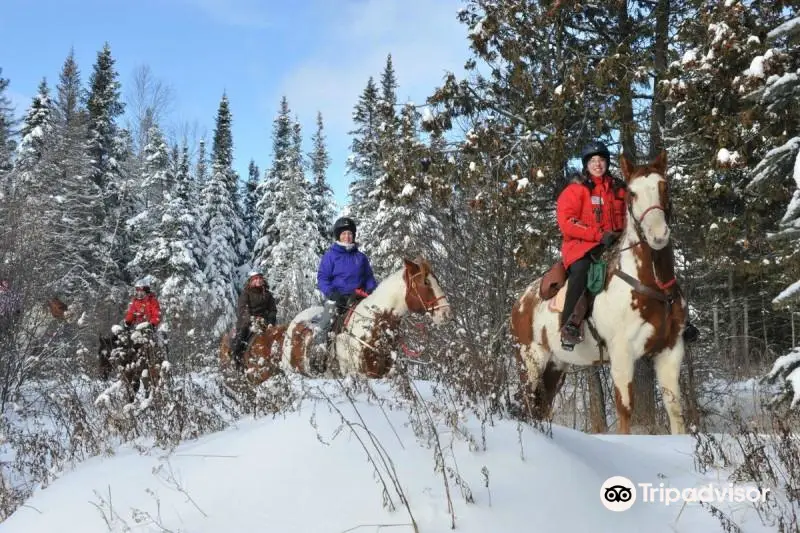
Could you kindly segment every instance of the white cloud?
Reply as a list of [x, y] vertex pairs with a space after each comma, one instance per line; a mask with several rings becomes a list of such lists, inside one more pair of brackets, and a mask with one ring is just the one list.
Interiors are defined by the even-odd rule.
[[[33, 95], [25, 95], [21, 93], [10, 90], [10, 85], [9, 88], [6, 92], [6, 95], [11, 102], [12, 107], [14, 107], [14, 115], [19, 118], [25, 117], [24, 116], [32, 102]], [[51, 98], [53, 95], [53, 88], [51, 85]]]
[[227, 25], [260, 28], [269, 28], [271, 22], [264, 9], [264, 3], [260, 0], [180, 0], [181, 2], [194, 7], [204, 12], [212, 19]]
[[326, 20], [318, 25], [324, 32], [317, 37], [318, 48], [283, 77], [276, 94], [269, 95], [269, 108], [276, 110], [281, 95], [287, 95], [291, 108], [305, 124], [312, 124], [317, 111], [321, 110], [329, 137], [345, 134], [352, 126], [351, 113], [370, 76], [378, 83], [385, 64], [387, 55], [391, 53], [398, 84], [398, 99], [400, 103], [411, 100], [420, 105], [443, 80], [447, 70], [462, 73], [464, 60], [469, 56], [465, 27], [458, 22], [455, 15], [461, 3], [456, 0], [359, 0], [343, 4], [337, 9], [322, 7]]

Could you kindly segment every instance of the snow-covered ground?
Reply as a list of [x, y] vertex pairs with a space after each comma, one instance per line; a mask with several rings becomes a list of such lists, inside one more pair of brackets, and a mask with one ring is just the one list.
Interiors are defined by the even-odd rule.
[[[715, 470], [700, 474], [694, 467], [694, 439], [689, 436], [642, 436], [590, 435], [555, 425], [550, 436], [538, 429], [509, 420], [482, 420], [463, 411], [456, 423], [441, 393], [434, 393], [430, 383], [416, 383], [427, 402], [399, 401], [386, 383], [373, 382], [374, 395], [362, 393], [346, 396], [335, 382], [316, 382], [327, 394], [305, 399], [294, 411], [270, 417], [244, 418], [228, 429], [186, 442], [169, 452], [151, 446], [144, 451], [131, 445], [120, 447], [112, 457], [92, 457], [39, 491], [0, 526], [0, 532], [43, 533], [142, 532], [292, 532], [315, 533], [413, 531], [428, 533], [454, 531], [470, 532], [589, 531], [708, 532], [721, 530], [720, 522], [698, 503], [647, 503], [640, 484], [652, 483], [657, 499], [669, 489], [732, 488], [725, 471]], [[604, 482], [614, 476], [624, 476], [635, 484], [636, 500], [628, 510], [617, 512], [607, 509], [601, 498]], [[774, 531], [774, 525], [762, 524], [752, 502], [721, 501], [715, 505], [747, 532]]]

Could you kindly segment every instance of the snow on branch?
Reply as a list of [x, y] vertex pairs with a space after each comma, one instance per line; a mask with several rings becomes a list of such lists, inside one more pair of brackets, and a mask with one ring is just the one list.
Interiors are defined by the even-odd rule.
[[753, 178], [747, 186], [748, 189], [752, 189], [756, 186], [769, 179], [781, 175], [786, 175], [791, 167], [793, 158], [800, 148], [800, 137], [794, 137], [782, 145], [769, 151], [762, 159], [753, 171]]
[[791, 398], [790, 408], [794, 408], [800, 405], [800, 349], [795, 348], [793, 351], [776, 359], [771, 370], [763, 379], [768, 383], [773, 383], [780, 377], [784, 385], [781, 390], [769, 403], [773, 405], [776, 405]]
[[772, 30], [767, 35], [767, 37], [770, 41], [776, 39], [784, 35], [792, 35], [800, 33], [800, 17], [796, 17], [785, 22]]

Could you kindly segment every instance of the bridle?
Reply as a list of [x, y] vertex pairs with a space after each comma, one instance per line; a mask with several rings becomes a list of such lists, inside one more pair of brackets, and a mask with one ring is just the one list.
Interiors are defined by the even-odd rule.
[[[451, 305], [447, 302], [443, 304], [436, 303], [447, 298], [444, 294], [431, 300], [425, 300], [419, 292], [416, 283], [410, 283], [417, 299], [418, 299], [426, 313], [430, 313], [441, 308], [448, 307]], [[425, 276], [428, 274], [421, 270], [415, 274], [409, 277], [409, 282], [411, 282], [418, 276]]]
[[[652, 266], [654, 280], [661, 292], [655, 290], [646, 286], [640, 281], [627, 274], [618, 269], [613, 273], [635, 288], [634, 289], [638, 292], [662, 301], [669, 307], [674, 301], [674, 297], [669, 289], [677, 283], [676, 277], [673, 275], [672, 279], [666, 282], [661, 282], [655, 270], [655, 263], [653, 262]], [[626, 204], [629, 217], [633, 222], [635, 231], [638, 238], [637, 242], [619, 250], [621, 252], [635, 247], [647, 242], [644, 236], [644, 230], [642, 226], [642, 222], [647, 214], [652, 211], [661, 210], [668, 219], [668, 214], [664, 206], [657, 204], [652, 205], [645, 209], [639, 217], [635, 217], [632, 208], [632, 202], [629, 195], [626, 194], [627, 198]]]

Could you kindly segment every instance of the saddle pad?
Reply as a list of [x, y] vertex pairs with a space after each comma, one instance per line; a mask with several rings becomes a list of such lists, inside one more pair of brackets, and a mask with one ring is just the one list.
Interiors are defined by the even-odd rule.
[[548, 307], [550, 311], [559, 313], [563, 311], [568, 284], [568, 280], [563, 287], [559, 290], [555, 297], [548, 300]]

